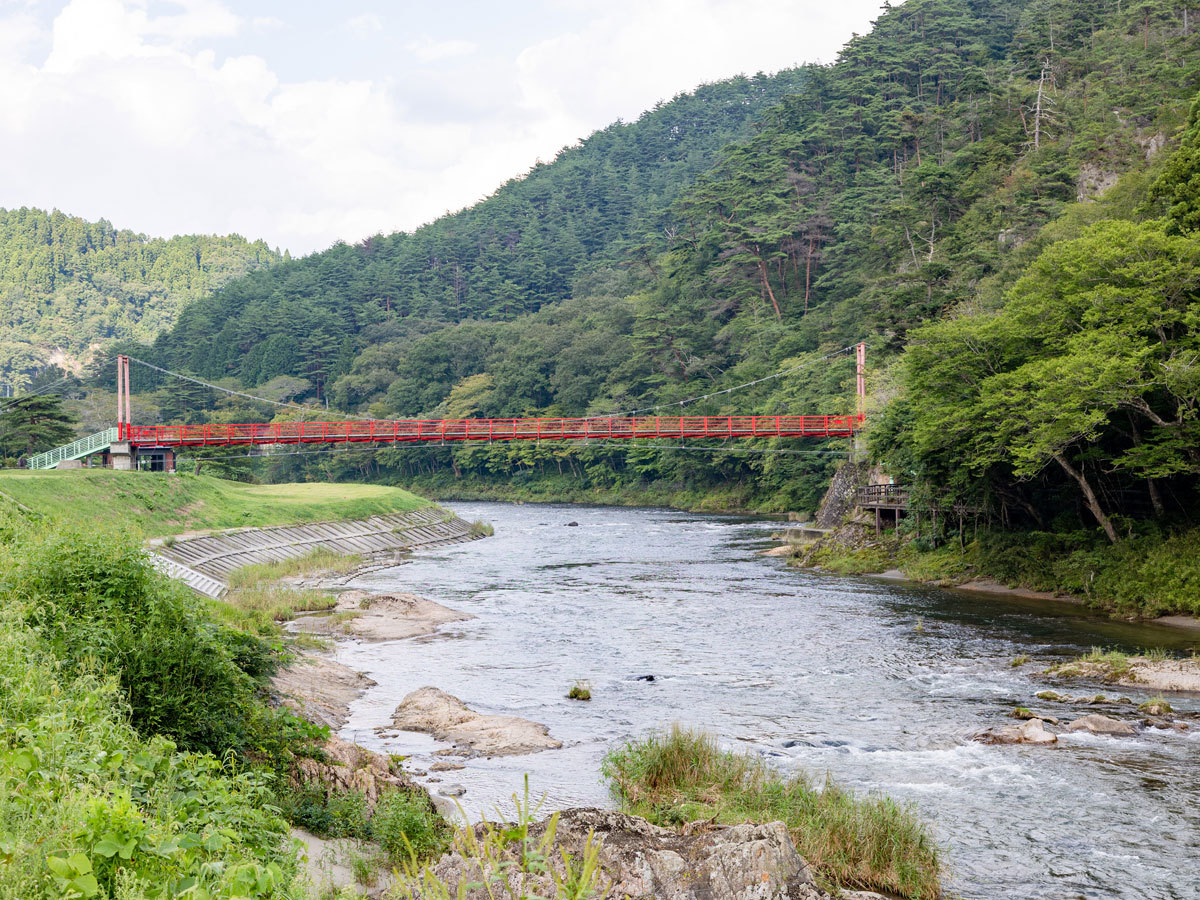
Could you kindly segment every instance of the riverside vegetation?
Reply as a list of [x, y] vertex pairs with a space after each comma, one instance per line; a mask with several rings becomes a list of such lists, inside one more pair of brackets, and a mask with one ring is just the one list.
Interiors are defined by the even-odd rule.
[[[150, 567], [134, 531], [118, 512], [108, 529], [42, 514], [0, 501], [0, 853], [0, 896], [101, 898], [204, 897], [304, 897], [309, 889], [289, 828], [300, 826], [326, 837], [367, 841], [355, 866], [365, 878], [381, 867], [410, 873], [392, 887], [399, 897], [419, 884], [422, 896], [444, 896], [426, 862], [451, 845], [501, 882], [512, 873], [507, 853], [530, 824], [531, 806], [520, 811], [518, 827], [491, 827], [480, 840], [469, 830], [454, 833], [423, 793], [399, 788], [384, 792], [372, 810], [362, 795], [298, 777], [303, 760], [322, 760], [327, 732], [274, 703], [268, 680], [295, 650], [263, 611], [200, 599]], [[909, 813], [874, 799], [856, 800], [830, 784], [816, 792], [799, 779], [785, 782], [745, 762], [738, 767], [711, 748], [710, 739], [676, 733], [665, 744], [708, 749], [690, 790], [727, 820], [785, 816], [802, 852], [823, 851], [814, 863], [831, 884], [893, 885], [902, 897], [923, 897], [939, 874], [937, 854], [920, 851], [930, 840]], [[570, 862], [555, 895], [563, 900], [601, 894], [593, 847]], [[270, 576], [305, 574], [327, 561], [315, 557], [242, 574], [233, 593], [261, 587]], [[630, 764], [643, 751], [628, 747], [610, 760], [623, 793], [631, 793], [642, 777]], [[531, 875], [545, 874], [536, 846], [520, 854]], [[901, 855], [913, 853], [923, 873], [897, 876]], [[746, 777], [733, 802], [715, 799], [711, 790], [733, 791], [735, 770]], [[875, 843], [888, 829], [900, 856], [881, 854]], [[800, 815], [801, 803], [815, 804], [822, 811]], [[678, 825], [681, 814], [659, 815], [654, 816]], [[785, 784], [783, 801], [771, 798]]]
[[1082, 529], [1060, 532], [983, 530], [973, 533], [969, 525], [940, 536], [936, 547], [931, 536], [916, 537], [912, 520], [902, 520], [899, 532], [889, 532], [882, 541], [850, 546], [836, 539], [791, 548], [797, 563], [844, 574], [876, 574], [895, 568], [909, 579], [945, 586], [955, 586], [980, 578], [992, 579], [1012, 587], [1065, 594], [1082, 599], [1091, 606], [1118, 617], [1151, 618], [1171, 614], [1200, 615], [1200, 530], [1179, 531], [1143, 525], [1114, 545], [1095, 532]]

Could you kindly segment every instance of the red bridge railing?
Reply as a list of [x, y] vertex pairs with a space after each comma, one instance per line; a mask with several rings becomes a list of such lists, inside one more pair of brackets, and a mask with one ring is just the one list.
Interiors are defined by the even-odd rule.
[[122, 426], [122, 437], [141, 447], [168, 447], [335, 443], [545, 440], [780, 437], [821, 437], [850, 436], [862, 426], [862, 415], [838, 416], [703, 416], [681, 417], [402, 420], [297, 423]]

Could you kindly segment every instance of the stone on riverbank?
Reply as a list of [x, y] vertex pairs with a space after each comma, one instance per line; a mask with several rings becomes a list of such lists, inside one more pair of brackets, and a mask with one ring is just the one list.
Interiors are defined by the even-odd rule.
[[1113, 659], [1097, 658], [1085, 658], [1060, 664], [1047, 670], [1048, 674], [1062, 678], [1082, 678], [1129, 686], [1134, 686], [1161, 693], [1180, 692], [1200, 692], [1200, 659], [1155, 659], [1132, 656]]
[[1002, 745], [1013, 744], [1030, 744], [1041, 745], [1057, 743], [1058, 737], [1046, 729], [1043, 720], [1034, 717], [1020, 725], [1012, 725], [989, 729], [975, 735], [975, 739], [986, 744]]
[[301, 758], [296, 761], [296, 768], [301, 781], [322, 785], [327, 795], [342, 794], [352, 791], [361, 793], [369, 809], [373, 809], [381, 794], [390, 789], [403, 789], [423, 793], [421, 788], [402, 775], [394, 771], [385, 757], [332, 735], [322, 747], [324, 759]]
[[376, 683], [371, 679], [328, 657], [311, 655], [301, 657], [271, 679], [275, 691], [281, 695], [283, 702], [309, 721], [326, 726], [335, 731], [343, 726], [348, 718], [350, 704]]
[[[642, 819], [605, 809], [569, 809], [560, 813], [554, 844], [548, 855], [551, 865], [562, 874], [561, 849], [577, 860], [581, 858], [590, 833], [600, 845], [601, 887], [609, 886], [608, 896], [645, 900], [663, 897], [682, 900], [833, 900], [816, 886], [808, 864], [796, 850], [783, 823], [762, 825], [706, 826], [682, 833], [652, 825]], [[460, 882], [480, 883], [478, 866], [452, 850], [435, 865], [436, 875], [448, 884], [453, 897]], [[554, 878], [548, 873], [524, 885], [527, 896], [554, 896]], [[549, 820], [531, 825], [530, 838], [535, 845], [543, 838]], [[483, 900], [487, 896], [482, 886], [465, 892], [466, 900]]]
[[1105, 716], [1094, 714], [1090, 714], [1067, 724], [1067, 730], [1072, 732], [1085, 730], [1094, 734], [1114, 736], [1130, 736], [1136, 734], [1136, 730], [1131, 724]]
[[437, 688], [427, 686], [412, 692], [405, 697], [393, 715], [393, 725], [402, 730], [430, 733], [435, 739], [452, 743], [462, 755], [481, 756], [519, 755], [561, 748], [561, 742], [550, 737], [546, 726], [517, 717], [502, 715], [481, 715], [468, 708], [461, 700]]
[[471, 619], [471, 615], [454, 610], [420, 596], [404, 593], [373, 594], [359, 589], [340, 593], [336, 605], [330, 616], [301, 616], [294, 624], [297, 629], [315, 633], [349, 635], [371, 641], [393, 641], [432, 634], [443, 624]]

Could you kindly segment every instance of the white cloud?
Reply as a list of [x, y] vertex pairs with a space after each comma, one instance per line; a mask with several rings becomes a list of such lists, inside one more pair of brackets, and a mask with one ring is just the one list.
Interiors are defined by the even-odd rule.
[[[53, 207], [152, 234], [235, 232], [301, 253], [377, 232], [410, 228], [490, 194], [499, 184], [617, 117], [631, 118], [656, 102], [703, 81], [833, 54], [852, 27], [861, 29], [878, 0], [843, 0], [841, 7], [862, 7], [856, 20], [804, 0], [568, 0], [574, 27], [555, 29], [537, 18], [538, 38], [523, 48], [514, 39], [503, 48], [457, 36], [439, 41], [421, 31], [405, 45], [410, 58], [385, 57], [391, 78], [328, 75], [299, 79], [275, 60], [262, 32], [277, 23], [243, 19], [218, 0], [69, 0], [52, 22], [0, 9], [0, 205]], [[364, 12], [364, 34], [384, 23]], [[435, 78], [423, 64], [438, 62]]]
[[478, 45], [473, 41], [458, 39], [436, 40], [427, 35], [423, 35], [420, 39], [408, 42], [404, 47], [412, 52], [421, 61], [426, 63], [470, 55], [478, 49]]
[[383, 22], [378, 15], [371, 13], [365, 13], [352, 17], [346, 21], [345, 26], [360, 39], [383, 30]]
[[527, 104], [564, 122], [575, 121], [577, 130], [592, 128], [599, 122], [633, 118], [659, 100], [667, 99], [700, 83], [718, 80], [735, 74], [774, 71], [806, 62], [829, 61], [849, 35], [846, 25], [847, 7], [875, 8], [875, 3], [850, 2], [839, 5], [789, 0], [608, 0], [584, 3], [594, 14], [584, 29], [555, 35], [527, 48], [518, 58], [519, 81]]

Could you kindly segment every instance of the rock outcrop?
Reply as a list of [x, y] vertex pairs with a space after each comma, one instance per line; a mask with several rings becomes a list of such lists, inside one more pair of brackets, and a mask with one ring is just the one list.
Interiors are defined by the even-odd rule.
[[503, 715], [481, 715], [470, 709], [459, 699], [435, 687], [422, 687], [406, 696], [393, 714], [393, 724], [397, 729], [429, 733], [438, 740], [453, 744], [458, 754], [470, 756], [498, 756], [526, 754], [562, 747], [561, 742], [549, 736], [547, 727], [518, 717]]
[[1086, 731], [1095, 734], [1114, 736], [1130, 736], [1136, 734], [1136, 729], [1129, 723], [1098, 714], [1090, 714], [1073, 721], [1067, 725], [1067, 731]]
[[855, 508], [857, 490], [868, 482], [870, 475], [870, 467], [865, 464], [846, 462], [835, 474], [819, 508], [813, 523], [817, 528], [832, 529], [842, 524]]
[[1057, 743], [1058, 737], [1046, 729], [1043, 720], [1034, 717], [1020, 725], [1012, 725], [989, 729], [975, 735], [975, 739], [985, 744], [1052, 744]]
[[304, 782], [321, 785], [327, 796], [354, 791], [362, 793], [369, 809], [373, 809], [381, 794], [389, 789], [403, 789], [423, 794], [423, 790], [401, 774], [394, 771], [385, 757], [332, 735], [323, 746], [324, 759], [301, 758], [296, 761], [297, 776]]
[[[609, 810], [584, 808], [561, 812], [549, 859], [560, 875], [563, 871], [560, 850], [581, 859], [590, 833], [599, 845], [600, 888], [608, 888], [608, 896], [638, 900], [693, 900], [832, 900], [831, 896], [818, 889], [807, 862], [798, 854], [783, 823], [694, 828], [682, 833], [654, 826], [642, 819]], [[477, 863], [452, 850], [435, 865], [436, 875], [449, 885], [452, 897], [460, 884], [478, 884], [481, 880]], [[555, 896], [552, 875], [530, 876], [519, 893], [528, 896]], [[531, 826], [530, 836], [535, 844], [544, 837], [549, 820]], [[487, 895], [481, 887], [466, 889], [466, 900], [486, 900]], [[515, 871], [509, 877], [514, 880], [520, 877]]]
[[302, 656], [277, 674], [272, 680], [273, 687], [285, 704], [310, 721], [335, 731], [343, 726], [348, 718], [350, 704], [376, 683], [371, 679], [328, 657], [315, 655]]
[[420, 596], [404, 593], [373, 594], [360, 590], [351, 590], [340, 593], [332, 615], [307, 615], [299, 618], [292, 624], [295, 629], [316, 633], [349, 635], [372, 641], [393, 641], [432, 634], [443, 624], [471, 619], [471, 615], [454, 610]]

